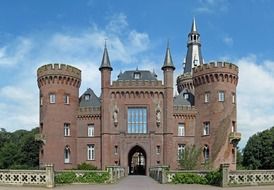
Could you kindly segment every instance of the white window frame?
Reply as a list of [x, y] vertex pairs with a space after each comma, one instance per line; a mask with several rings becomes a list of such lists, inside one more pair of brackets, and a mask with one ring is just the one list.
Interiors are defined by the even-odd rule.
[[208, 122], [204, 122], [203, 125], [203, 135], [209, 135], [210, 133], [210, 122], [206, 121]]
[[50, 93], [49, 96], [49, 100], [50, 104], [55, 104], [56, 102], [56, 94], [54, 93]]
[[94, 130], [94, 124], [88, 124], [88, 137], [94, 137], [94, 132], [95, 128]]
[[209, 98], [210, 94], [209, 92], [205, 92], [204, 97], [204, 103], [208, 103], [209, 102]]
[[70, 127], [70, 123], [64, 123], [64, 136], [66, 137], [71, 135]]
[[178, 136], [185, 136], [185, 124], [183, 123], [179, 123], [178, 126]]
[[185, 148], [185, 144], [178, 144], [177, 152], [177, 156], [178, 160], [180, 160], [182, 155], [183, 152], [184, 154]]
[[184, 99], [188, 100], [189, 98], [189, 94], [187, 93], [184, 94]]
[[85, 94], [84, 97], [85, 101], [89, 101], [91, 97], [90, 94]]
[[95, 160], [95, 145], [93, 144], [88, 144], [87, 147], [87, 160]]
[[64, 97], [64, 104], [70, 104], [70, 96], [67, 94], [65, 94]]
[[225, 100], [225, 92], [223, 91], [218, 91], [218, 101], [220, 102], [224, 102]]
[[209, 149], [208, 145], [204, 145], [203, 152], [204, 162], [207, 162], [209, 159]]
[[134, 79], [140, 79], [141, 78], [141, 74], [139, 73], [134, 73]]
[[64, 163], [70, 163], [70, 159], [71, 151], [69, 147], [70, 146], [66, 146], [64, 150]]

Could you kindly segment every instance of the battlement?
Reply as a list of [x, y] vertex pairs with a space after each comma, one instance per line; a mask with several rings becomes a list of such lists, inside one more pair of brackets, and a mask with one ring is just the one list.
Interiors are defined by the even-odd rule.
[[158, 80], [125, 80], [121, 81], [123, 80], [119, 80], [117, 81], [113, 81], [112, 83], [112, 87], [133, 87], [138, 86], [138, 87], [142, 86], [146, 86], [151, 87], [151, 86], [156, 87], [154, 86], [163, 87], [162, 81]]
[[50, 64], [44, 65], [38, 68], [37, 73], [37, 77], [39, 78], [48, 75], [61, 75], [70, 76], [79, 79], [81, 79], [81, 70], [80, 70], [77, 68], [69, 65], [63, 64], [53, 63], [55, 64]]
[[228, 69], [234, 72], [237, 72], [238, 74], [238, 66], [234, 64], [227, 62], [220, 61], [216, 61], [214, 62], [210, 62], [207, 64], [203, 64], [198, 66], [193, 69], [193, 73], [201, 72], [201, 71], [214, 69], [215, 70], [216, 68], [221, 69]]

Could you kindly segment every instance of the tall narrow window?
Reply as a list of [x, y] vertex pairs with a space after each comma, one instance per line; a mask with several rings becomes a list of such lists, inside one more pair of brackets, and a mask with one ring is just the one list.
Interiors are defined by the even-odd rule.
[[179, 123], [178, 128], [178, 136], [185, 136], [185, 127], [184, 123]]
[[64, 123], [64, 136], [70, 136], [70, 124], [68, 123]]
[[204, 122], [203, 125], [204, 125], [203, 128], [203, 135], [209, 135], [210, 131], [210, 122], [206, 121], [208, 122]]
[[219, 91], [218, 94], [218, 101], [220, 102], [224, 102], [225, 98], [225, 94], [224, 91]]
[[178, 148], [177, 153], [178, 159], [181, 159], [183, 157], [185, 149], [185, 145], [183, 144], [178, 144]]
[[44, 105], [43, 104], [43, 96], [40, 96], [40, 106]]
[[52, 104], [56, 103], [56, 95], [52, 93], [49, 95], [50, 104], [51, 103]]
[[210, 96], [209, 92], [205, 92], [204, 97], [204, 102], [207, 103], [209, 102], [209, 94]]
[[114, 154], [117, 155], [118, 155], [118, 146], [116, 144], [114, 147]]
[[236, 102], [236, 97], [235, 93], [232, 93], [232, 103], [235, 104]]
[[64, 150], [64, 163], [70, 163], [70, 156], [71, 152], [69, 146], [67, 145]]
[[88, 124], [88, 137], [93, 137], [94, 135], [94, 125], [92, 124]]
[[64, 95], [63, 99], [64, 97], [64, 104], [69, 104], [70, 103], [70, 99], [69, 95], [65, 94], [67, 95]]
[[231, 132], [236, 132], [236, 122], [234, 121], [232, 121], [232, 125]]
[[147, 109], [145, 108], [128, 108], [128, 133], [147, 133]]
[[156, 154], [159, 155], [160, 153], [160, 145], [157, 145], [156, 148]]
[[208, 145], [204, 145], [203, 152], [204, 160], [206, 163], [209, 159], [209, 149]]
[[88, 144], [87, 147], [87, 160], [95, 160], [95, 145], [93, 144]]

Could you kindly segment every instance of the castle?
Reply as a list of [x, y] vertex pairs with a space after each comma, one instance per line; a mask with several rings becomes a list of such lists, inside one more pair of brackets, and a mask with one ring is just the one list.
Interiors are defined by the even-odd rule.
[[84, 162], [92, 164], [101, 169], [111, 165], [118, 165], [126, 168], [128, 174], [147, 174], [150, 167], [158, 165], [167, 165], [172, 169], [179, 169], [178, 161], [187, 146], [193, 145], [202, 149], [199, 159], [199, 167], [209, 163], [216, 169], [222, 163], [229, 163], [232, 170], [236, 168], [236, 146], [242, 135], [237, 132], [236, 108], [236, 88], [238, 80], [238, 67], [232, 63], [222, 62], [213, 62], [205, 64], [202, 56], [201, 49], [200, 35], [197, 30], [195, 20], [193, 20], [191, 31], [188, 35], [187, 50], [183, 73], [177, 77], [177, 87], [178, 95], [174, 96], [174, 72], [175, 68], [173, 64], [170, 50], [167, 46], [163, 67], [163, 81], [158, 79], [156, 73], [145, 70], [133, 70], [121, 72], [116, 80], [111, 81], [112, 68], [107, 49], [105, 45], [102, 61], [99, 70], [101, 74], [101, 94], [99, 98], [91, 89], [87, 89], [79, 98], [79, 88], [81, 84], [81, 71], [74, 67], [62, 64], [50, 64], [39, 67], [37, 73], [37, 80], [40, 92], [40, 139], [44, 142], [40, 152], [40, 165], [53, 163], [56, 169], [65, 169], [74, 168], [79, 164]]

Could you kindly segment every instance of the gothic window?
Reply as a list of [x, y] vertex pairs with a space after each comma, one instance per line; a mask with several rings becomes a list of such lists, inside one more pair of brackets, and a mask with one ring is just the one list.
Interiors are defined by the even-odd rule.
[[210, 122], [206, 121], [208, 122], [204, 122], [203, 125], [203, 135], [209, 135], [210, 129]]
[[52, 94], [49, 94], [49, 100], [51, 104], [57, 103], [56, 102], [56, 95], [54, 93], [50, 93]]
[[64, 104], [69, 104], [70, 103], [70, 99], [69, 95], [65, 94], [63, 98], [64, 98]]
[[88, 124], [88, 137], [93, 137], [94, 135], [94, 124]]
[[64, 123], [64, 136], [70, 136], [70, 124], [68, 123]]
[[128, 133], [147, 133], [147, 108], [141, 107], [130, 107], [132, 108], [128, 108], [128, 114], [127, 119], [128, 117], [127, 125], [128, 129]]
[[219, 91], [218, 94], [218, 101], [220, 102], [224, 102], [225, 98], [225, 94], [224, 91]]
[[179, 160], [180, 159], [184, 156], [183, 155], [185, 150], [185, 144], [178, 144], [177, 155]]
[[207, 103], [209, 102], [209, 97], [210, 93], [209, 92], [205, 92], [204, 97], [204, 102]]
[[209, 159], [209, 149], [208, 145], [204, 145], [203, 152], [204, 162], [207, 162]]
[[185, 136], [185, 127], [184, 123], [179, 123], [178, 128], [178, 136]]
[[93, 144], [88, 144], [87, 147], [87, 160], [95, 160], [95, 145]]
[[70, 163], [70, 156], [71, 154], [70, 147], [67, 145], [64, 150], [64, 163]]

